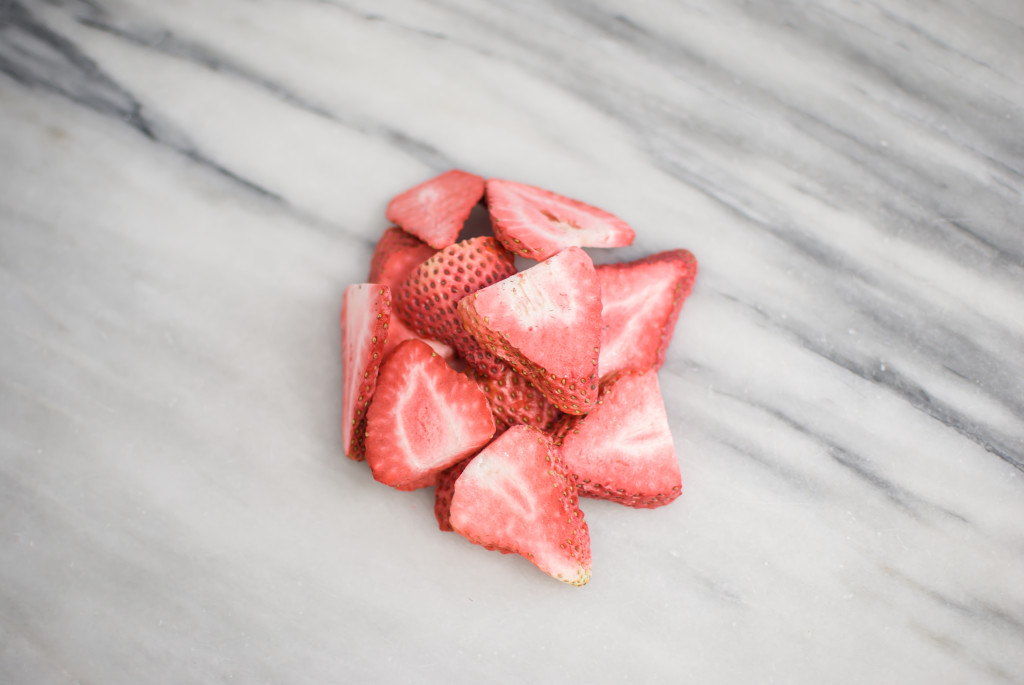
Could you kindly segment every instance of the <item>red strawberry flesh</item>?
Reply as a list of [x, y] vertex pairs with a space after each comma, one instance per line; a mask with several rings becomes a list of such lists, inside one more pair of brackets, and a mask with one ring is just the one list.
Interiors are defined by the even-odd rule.
[[600, 341], [600, 286], [591, 260], [581, 248], [572, 247], [504, 281], [480, 290], [460, 302], [459, 311], [466, 329], [485, 348], [508, 363], [529, 381], [560, 411], [570, 414], [585, 414], [597, 399], [597, 369]]
[[435, 249], [442, 249], [454, 243], [472, 209], [483, 197], [485, 185], [481, 177], [458, 170], [451, 170], [412, 188], [395, 197], [387, 208], [387, 218], [400, 226], [409, 233], [421, 239]]
[[591, 558], [589, 533], [570, 474], [547, 436], [528, 426], [513, 426], [471, 460], [455, 482], [450, 511], [450, 523], [453, 529], [476, 544], [501, 551], [519, 553], [546, 573], [562, 581], [576, 585], [586, 584], [590, 578]]
[[624, 371], [603, 382], [598, 405], [585, 417], [568, 417], [555, 429], [556, 441], [582, 495], [615, 501], [636, 508], [654, 508], [668, 504], [677, 498], [681, 491], [681, 475], [656, 373], [652, 370], [645, 373]]
[[427, 344], [416, 339], [401, 343], [385, 360], [381, 367], [375, 395], [367, 414], [366, 443], [366, 459], [376, 480], [402, 490], [411, 490], [436, 484], [441, 472], [476, 451], [491, 439], [496, 427], [483, 394], [472, 380], [450, 368]]
[[391, 315], [391, 293], [387, 285], [371, 284], [354, 284], [347, 288], [343, 297], [341, 317], [343, 365], [342, 436], [347, 456], [357, 460], [363, 459], [367, 409], [374, 393], [381, 361], [386, 343]]
[[602, 294], [602, 331], [599, 373], [601, 377], [628, 368], [642, 369], [661, 369], [681, 309], [693, 286], [697, 271], [697, 261], [688, 250], [671, 250], [629, 263], [607, 264], [596, 267]]
[[534, 186], [497, 179], [489, 179], [486, 186], [488, 207], [491, 214], [495, 236], [510, 250], [530, 259], [543, 260], [568, 247], [616, 247], [630, 245], [636, 233], [624, 221], [603, 210]]

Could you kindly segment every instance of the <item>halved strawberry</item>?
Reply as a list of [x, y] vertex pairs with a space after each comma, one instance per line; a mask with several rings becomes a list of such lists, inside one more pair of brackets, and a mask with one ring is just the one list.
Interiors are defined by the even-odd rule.
[[603, 210], [537, 187], [505, 180], [489, 179], [486, 184], [486, 196], [495, 235], [508, 249], [530, 259], [543, 260], [570, 246], [587, 247], [616, 247], [630, 245], [635, 237], [635, 231], [622, 220]]
[[484, 181], [481, 177], [458, 170], [451, 170], [406, 191], [395, 197], [388, 206], [386, 214], [387, 218], [436, 249], [442, 249], [454, 243], [472, 209], [484, 195]]
[[[391, 227], [385, 231], [375, 248], [371, 261], [368, 282], [387, 284], [394, 293], [404, 282], [412, 270], [435, 254], [436, 250], [398, 227]], [[392, 318], [384, 355], [388, 354], [400, 343], [410, 339], [422, 339], [447, 361], [451, 362], [455, 356], [455, 350], [442, 342], [418, 335], [396, 316]]]
[[697, 270], [697, 263], [692, 253], [681, 249], [659, 253], [633, 262], [602, 265], [596, 268], [602, 295], [602, 331], [599, 373], [601, 377], [629, 367], [640, 370], [661, 368], [682, 306], [692, 289]]
[[668, 504], [681, 494], [681, 475], [656, 373], [649, 369], [646, 373], [622, 371], [603, 382], [597, 406], [585, 417], [567, 417], [554, 429], [555, 440], [581, 494], [585, 496], [615, 501], [635, 508], [654, 508]]
[[347, 456], [355, 460], [362, 460], [364, 456], [364, 442], [366, 426], [366, 410], [374, 393], [391, 317], [391, 295], [389, 286], [376, 284], [355, 284], [347, 287], [343, 297], [340, 321], [342, 329], [343, 376], [342, 419], [342, 436]]
[[494, 285], [482, 289], [459, 302], [459, 312], [466, 329], [485, 348], [508, 363], [529, 381], [559, 410], [568, 414], [583, 414], [590, 410], [598, 392], [597, 368], [600, 343], [600, 288], [592, 262], [583, 250], [572, 246], [539, 264]]
[[450, 523], [450, 515], [451, 503], [455, 482], [472, 458], [463, 460], [443, 471], [439, 476], [435, 491], [435, 515], [440, 530], [448, 532], [454, 531]]
[[461, 299], [483, 287], [496, 283], [515, 273], [514, 256], [506, 250], [493, 237], [485, 236], [459, 242], [439, 252], [412, 271], [406, 281], [395, 293], [395, 307], [400, 317], [419, 335], [435, 338], [454, 347], [470, 366], [484, 374], [493, 375], [501, 372], [502, 363], [482, 348], [464, 329], [457, 311], [457, 304]]
[[495, 419], [498, 433], [503, 432], [513, 425], [528, 425], [543, 431], [549, 430], [562, 416], [561, 412], [552, 404], [526, 379], [510, 367], [504, 366], [504, 372], [495, 378], [491, 378], [482, 374], [470, 373], [472, 377], [485, 394], [489, 406]]
[[471, 379], [453, 370], [424, 341], [410, 340], [399, 345], [385, 360], [380, 370], [376, 392], [367, 414], [366, 443], [366, 459], [376, 480], [401, 490], [411, 490], [435, 484], [440, 473], [486, 444], [494, 434], [495, 425], [482, 392]]
[[548, 437], [535, 429], [525, 426], [513, 426], [472, 459], [455, 482], [449, 517], [451, 527], [473, 543], [501, 551], [519, 553], [546, 573], [562, 581], [576, 585], [586, 584], [590, 578], [591, 560], [589, 531], [579, 506], [577, 493], [564, 463]]

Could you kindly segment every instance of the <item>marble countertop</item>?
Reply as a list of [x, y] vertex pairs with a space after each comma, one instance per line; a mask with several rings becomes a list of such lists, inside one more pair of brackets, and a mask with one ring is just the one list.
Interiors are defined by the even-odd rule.
[[[623, 683], [1020, 683], [1024, 672], [1024, 5], [1014, 0], [915, 2], [517, 2], [322, 0], [177, 0], [3, 0], [0, 14], [0, 683]], [[635, 226], [636, 243], [595, 258], [609, 262], [685, 246], [702, 267], [659, 376], [683, 473], [684, 495], [670, 507], [646, 512], [586, 499], [594, 556], [593, 581], [581, 590], [553, 581], [523, 559], [491, 553], [435, 528], [430, 489], [404, 494], [378, 484], [340, 449], [340, 296], [347, 284], [364, 280], [389, 197], [450, 167], [532, 183], [605, 207]]]

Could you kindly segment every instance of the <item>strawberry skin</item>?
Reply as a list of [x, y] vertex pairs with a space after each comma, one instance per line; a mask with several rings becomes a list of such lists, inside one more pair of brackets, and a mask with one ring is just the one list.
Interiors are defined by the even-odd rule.
[[376, 284], [355, 284], [349, 286], [344, 293], [341, 313], [343, 368], [342, 435], [347, 457], [356, 460], [363, 460], [365, 447], [366, 412], [375, 391], [380, 363], [383, 357], [391, 315], [391, 295], [389, 286]]
[[368, 281], [387, 284], [394, 289], [401, 284], [412, 270], [435, 254], [436, 250], [409, 233], [396, 226], [386, 229], [376, 246], [371, 260]]
[[509, 367], [505, 366], [503, 373], [494, 378], [473, 372], [471, 376], [485, 394], [499, 433], [503, 432], [513, 425], [524, 425], [531, 426], [543, 431], [550, 430], [562, 415], [555, 406], [548, 401], [529, 381]]
[[500, 245], [494, 237], [482, 236], [459, 242], [444, 249], [414, 269], [405, 282], [395, 293], [395, 307], [400, 318], [421, 336], [434, 338], [452, 346], [467, 363], [482, 374], [495, 375], [502, 372], [502, 363], [481, 347], [465, 330], [457, 311], [458, 301], [482, 288], [498, 282], [516, 273], [514, 256]]
[[624, 371], [613, 375], [603, 382], [597, 406], [585, 417], [567, 417], [554, 429], [554, 438], [581, 494], [588, 497], [606, 499], [637, 508], [656, 508], [673, 502], [681, 493], [681, 475], [656, 372]]
[[634, 230], [619, 218], [600, 209], [537, 187], [505, 180], [489, 179], [486, 184], [487, 203], [495, 236], [510, 250], [526, 258], [543, 260], [568, 247], [617, 247], [631, 245], [635, 236]]
[[602, 334], [598, 373], [602, 377], [627, 368], [642, 369], [661, 369], [682, 306], [692, 290], [697, 271], [697, 261], [688, 250], [673, 250], [656, 254], [633, 262], [602, 265], [596, 268], [602, 295]]
[[411, 490], [436, 484], [440, 473], [476, 451], [490, 440], [495, 430], [495, 424], [483, 394], [472, 380], [450, 368], [425, 342], [410, 339], [402, 343], [385, 359], [380, 369], [376, 391], [367, 414], [365, 457], [376, 480], [401, 490]]
[[601, 302], [600, 287], [592, 262], [581, 248], [570, 247], [533, 267], [466, 297], [459, 304], [459, 312], [466, 329], [484, 348], [505, 361], [530, 382], [562, 413], [585, 414], [596, 400], [598, 389], [597, 370], [601, 336], [600, 323]]
[[483, 198], [485, 183], [481, 177], [458, 170], [450, 170], [397, 196], [389, 203], [386, 214], [387, 218], [435, 249], [442, 249], [454, 243], [472, 209]]
[[453, 532], [450, 522], [450, 511], [455, 482], [469, 463], [470, 459], [465, 459], [443, 471], [439, 476], [435, 491], [435, 505], [434, 510], [440, 531]]
[[546, 435], [529, 426], [513, 426], [490, 444], [471, 460], [456, 480], [450, 506], [450, 526], [472, 542], [495, 550], [520, 554], [546, 573], [564, 582], [579, 586], [589, 582], [591, 567], [590, 536], [571, 477], [557, 450]]

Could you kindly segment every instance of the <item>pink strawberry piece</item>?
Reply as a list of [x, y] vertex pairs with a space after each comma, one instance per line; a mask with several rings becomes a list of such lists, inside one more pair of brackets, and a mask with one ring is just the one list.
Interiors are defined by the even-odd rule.
[[567, 417], [554, 430], [556, 443], [582, 495], [614, 501], [637, 508], [654, 508], [668, 504], [681, 494], [681, 475], [656, 372], [650, 370], [644, 373], [623, 371], [603, 382], [597, 406], [585, 417]]
[[673, 250], [656, 254], [633, 262], [596, 266], [602, 294], [602, 334], [598, 373], [601, 377], [628, 368], [641, 370], [661, 368], [681, 309], [693, 286], [697, 271], [697, 261], [688, 250]]
[[487, 205], [491, 215], [494, 234], [506, 248], [526, 258], [543, 260], [568, 247], [617, 247], [631, 245], [636, 234], [628, 224], [611, 214], [600, 209], [537, 187], [505, 180], [489, 179], [486, 184]]
[[505, 366], [504, 372], [495, 378], [475, 373], [471, 375], [485, 394], [499, 433], [503, 432], [513, 425], [527, 425], [546, 431], [552, 428], [562, 415], [555, 406], [548, 401], [529, 381], [509, 367]]
[[453, 346], [467, 363], [481, 373], [492, 376], [502, 372], [502, 363], [485, 350], [465, 331], [457, 310], [458, 301], [482, 288], [498, 282], [516, 273], [514, 256], [502, 247], [494, 237], [484, 236], [459, 242], [444, 249], [413, 270], [404, 284], [395, 292], [395, 306], [400, 318], [421, 336], [431, 337]]
[[383, 283], [395, 288], [401, 284], [412, 270], [435, 254], [436, 250], [395, 225], [384, 231], [375, 248], [370, 264], [369, 281]]
[[450, 522], [451, 499], [454, 492], [455, 482], [471, 459], [465, 459], [450, 467], [440, 474], [435, 490], [435, 515], [440, 530], [447, 532], [453, 531]]
[[391, 314], [391, 295], [389, 286], [376, 284], [356, 284], [348, 287], [344, 293], [341, 314], [343, 366], [342, 435], [347, 456], [355, 460], [363, 460], [365, 447], [366, 414], [377, 383], [378, 372], [386, 342]]
[[591, 569], [590, 536], [571, 477], [561, 457], [547, 436], [531, 427], [513, 426], [490, 444], [470, 461], [456, 481], [450, 507], [450, 526], [473, 543], [500, 551], [521, 554], [550, 576], [574, 585], [584, 585], [589, 581]]
[[584, 414], [592, 408], [598, 393], [597, 369], [600, 341], [600, 286], [591, 260], [581, 248], [570, 247], [543, 262], [494, 285], [482, 289], [459, 302], [459, 312], [466, 329], [484, 348], [505, 361], [529, 381], [559, 410], [568, 414]]
[[481, 177], [458, 170], [450, 170], [395, 197], [388, 206], [386, 213], [388, 219], [436, 249], [442, 249], [454, 243], [472, 209], [481, 199], [484, 193], [485, 184]]
[[376, 480], [401, 490], [411, 490], [436, 484], [441, 472], [476, 451], [490, 440], [496, 428], [484, 395], [472, 380], [450, 368], [427, 344], [415, 339], [401, 343], [385, 360], [381, 367], [375, 395], [367, 413], [366, 444], [366, 459]]
[[[392, 227], [386, 230], [378, 242], [371, 260], [368, 282], [386, 284], [395, 292], [405, 281], [411, 271], [436, 253], [434, 249], [398, 227]], [[410, 339], [422, 339], [447, 361], [451, 362], [455, 356], [455, 350], [450, 346], [433, 339], [419, 336], [397, 316], [392, 318], [384, 354], [388, 354], [400, 343]]]

